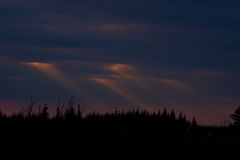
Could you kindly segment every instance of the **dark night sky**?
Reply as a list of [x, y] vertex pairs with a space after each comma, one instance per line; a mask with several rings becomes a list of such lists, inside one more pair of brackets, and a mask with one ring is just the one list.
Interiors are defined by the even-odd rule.
[[203, 0], [199, 1], [185, 0], [90, 0], [86, 1], [74, 0], [0, 0], [0, 17], [1, 21], [0, 30], [0, 105], [3, 110], [10, 111], [15, 109], [28, 101], [30, 96], [41, 103], [47, 102], [52, 103], [64, 98], [75, 95], [81, 103], [90, 104], [96, 110], [101, 111], [127, 107], [132, 104], [151, 110], [167, 108], [186, 113], [190, 116], [195, 115], [200, 122], [207, 124], [221, 124], [238, 105], [240, 96], [240, 44], [240, 1], [222, 0]]

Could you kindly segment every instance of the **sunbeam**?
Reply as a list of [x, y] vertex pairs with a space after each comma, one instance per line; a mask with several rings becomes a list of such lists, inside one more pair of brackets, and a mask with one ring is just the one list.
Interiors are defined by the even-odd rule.
[[142, 101], [125, 89], [124, 89], [121, 87], [113, 80], [105, 78], [91, 78], [92, 81], [96, 82], [109, 89], [118, 95], [128, 100], [132, 103], [138, 106], [139, 107], [140, 107], [144, 106], [145, 102]]
[[30, 66], [32, 68], [36, 69], [45, 75], [52, 79], [57, 83], [65, 88], [74, 94], [74, 96], [80, 96], [85, 99], [88, 99], [92, 97], [88, 91], [83, 87], [78, 84], [77, 84], [74, 82], [62, 72], [58, 69], [57, 68], [54, 64], [43, 62], [27, 62], [23, 64]]

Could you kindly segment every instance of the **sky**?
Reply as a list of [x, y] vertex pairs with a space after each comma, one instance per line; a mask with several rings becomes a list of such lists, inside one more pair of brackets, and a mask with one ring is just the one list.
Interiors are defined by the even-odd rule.
[[229, 116], [238, 106], [240, 98], [240, 62], [240, 2], [233, 0], [202, 0], [198, 1], [186, 0], [90, 0], [86, 1], [72, 0], [0, 0], [0, 7], [0, 99], [0, 108], [6, 112], [12, 112], [20, 109], [32, 98], [39, 103], [49, 103], [53, 104], [60, 100], [64, 101], [69, 97], [74, 96], [81, 103], [86, 105], [85, 110], [92, 110], [101, 112], [119, 109], [135, 108], [153, 110], [173, 109], [177, 112], [184, 112], [190, 117], [194, 115], [201, 124], [221, 124], [230, 121]]

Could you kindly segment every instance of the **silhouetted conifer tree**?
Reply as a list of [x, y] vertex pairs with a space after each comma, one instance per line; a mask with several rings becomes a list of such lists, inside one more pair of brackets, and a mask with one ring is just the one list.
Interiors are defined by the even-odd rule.
[[167, 119], [168, 115], [168, 113], [166, 109], [164, 107], [164, 110], [161, 116], [162, 116], [163, 119]]
[[76, 113], [76, 109], [74, 108], [75, 102], [74, 96], [73, 98], [72, 96], [69, 100], [68, 105], [65, 112], [64, 117], [65, 115], [65, 119], [72, 120], [76, 118], [77, 114]]
[[39, 114], [40, 115], [38, 115], [41, 120], [48, 120], [49, 118], [48, 107], [46, 103], [41, 110]]
[[192, 120], [191, 126], [192, 125], [193, 127], [197, 126], [197, 122], [195, 116], [194, 116]]
[[82, 109], [80, 105], [81, 104], [78, 104], [77, 113], [78, 120], [79, 119], [83, 118], [82, 117]]
[[234, 125], [239, 126], [240, 126], [240, 104], [237, 109], [235, 111], [231, 116], [232, 120], [233, 118], [234, 123]]
[[175, 113], [173, 109], [170, 114], [170, 119], [175, 121], [176, 119]]
[[23, 108], [23, 113], [25, 118], [30, 119], [34, 118], [35, 116], [35, 114], [33, 110], [35, 105], [37, 104], [33, 101], [33, 100], [31, 97], [29, 104], [28, 103], [27, 107]]
[[4, 116], [4, 115], [0, 109], [0, 118], [3, 118]]

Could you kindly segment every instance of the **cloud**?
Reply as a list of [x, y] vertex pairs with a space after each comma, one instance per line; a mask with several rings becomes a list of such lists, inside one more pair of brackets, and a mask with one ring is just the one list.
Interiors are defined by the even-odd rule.
[[[239, 36], [237, 31], [238, 25], [237, 19], [238, 11], [236, 7], [231, 3], [231, 10], [222, 2], [217, 2], [210, 3], [204, 2], [198, 3], [186, 1], [180, 3], [175, 1], [168, 2], [164, 1], [138, 1], [138, 5], [133, 1], [125, 1], [117, 2], [105, 1], [105, 3], [100, 3], [96, 1], [86, 2], [73, 1], [69, 3], [62, 1], [40, 1], [30, 0], [26, 2], [13, 1], [9, 2], [5, 1], [1, 2], [1, 15], [5, 22], [0, 28], [0, 43], [10, 46], [1, 48], [1, 54], [6, 54], [23, 59], [51, 59], [55, 58], [72, 59], [96, 59], [103, 61], [106, 59], [121, 63], [139, 63], [152, 64], [171, 67], [177, 67], [220, 68], [230, 67], [239, 68], [239, 64], [234, 61], [239, 58], [238, 54], [239, 50], [236, 43]], [[71, 55], [66, 54], [61, 51], [52, 51], [51, 48], [61, 48], [66, 51], [69, 48], [89, 48], [93, 51], [87, 52], [71, 51]], [[229, 51], [236, 54], [229, 56]], [[220, 62], [225, 61], [224, 65]]]

